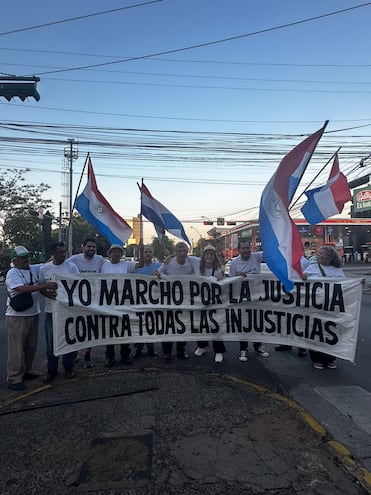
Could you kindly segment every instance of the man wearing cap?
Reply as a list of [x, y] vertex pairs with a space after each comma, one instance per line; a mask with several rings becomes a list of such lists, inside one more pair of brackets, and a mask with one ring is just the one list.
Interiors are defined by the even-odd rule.
[[[103, 256], [95, 254], [97, 247], [95, 238], [89, 237], [83, 241], [82, 248], [82, 253], [76, 254], [71, 256], [67, 261], [74, 263], [78, 268], [80, 273], [100, 273], [104, 262], [105, 262]], [[85, 352], [84, 361], [84, 368], [90, 368], [94, 366], [94, 363], [91, 358], [91, 348], [87, 348]]]
[[[76, 265], [66, 260], [67, 248], [63, 242], [54, 242], [49, 247], [49, 252], [53, 259], [40, 267], [40, 282], [44, 282], [49, 281], [54, 273], [69, 274], [80, 273]], [[45, 320], [44, 327], [46, 339], [47, 353], [47, 374], [43, 382], [48, 383], [54, 380], [58, 374], [58, 357], [54, 355], [53, 348], [53, 335], [52, 312], [52, 300], [55, 299], [55, 294], [47, 290], [42, 290], [41, 293], [46, 297], [45, 306]], [[68, 379], [74, 378], [73, 366], [76, 354], [74, 351], [63, 355], [62, 360], [65, 372], [65, 378]]]
[[[7, 381], [9, 389], [15, 391], [23, 391], [26, 387], [22, 381], [37, 378], [38, 375], [34, 374], [31, 370], [37, 346], [38, 336], [38, 329], [40, 309], [39, 300], [39, 291], [45, 289], [56, 292], [57, 284], [49, 281], [44, 283], [38, 283], [38, 267], [30, 266], [29, 261], [30, 252], [23, 246], [15, 246], [11, 253], [11, 257], [13, 266], [8, 272], [6, 278], [6, 285], [9, 295], [5, 315], [8, 340], [8, 348]], [[18, 295], [27, 293], [31, 293], [33, 305], [21, 311], [13, 309], [10, 304], [12, 299]]]
[[[135, 261], [127, 261], [122, 259], [124, 252], [123, 246], [116, 244], [112, 244], [107, 253], [109, 260], [104, 262], [101, 272], [104, 273], [112, 273], [119, 274], [134, 273], [136, 265]], [[106, 356], [105, 367], [112, 367], [115, 362], [115, 355], [114, 344], [106, 345]], [[120, 350], [121, 360], [122, 364], [131, 364], [130, 354], [131, 352], [129, 344], [121, 344]]]

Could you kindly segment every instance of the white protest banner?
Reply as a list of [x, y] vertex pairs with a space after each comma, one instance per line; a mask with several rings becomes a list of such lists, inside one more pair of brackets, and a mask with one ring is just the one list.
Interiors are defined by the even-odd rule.
[[281, 283], [271, 275], [251, 275], [247, 278], [238, 277], [226, 278], [219, 282], [214, 282], [204, 277], [155, 277], [131, 274], [119, 276], [115, 274], [55, 274], [58, 285], [58, 297], [53, 303], [54, 353], [59, 355], [89, 347], [121, 343], [213, 340], [236, 341], [256, 341], [291, 345], [321, 351], [353, 362], [356, 348], [362, 291], [361, 279], [318, 279], [296, 282], [291, 293], [285, 292]]

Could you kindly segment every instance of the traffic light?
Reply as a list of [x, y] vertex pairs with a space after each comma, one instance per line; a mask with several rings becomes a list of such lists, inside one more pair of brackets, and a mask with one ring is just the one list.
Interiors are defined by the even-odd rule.
[[203, 224], [206, 225], [213, 225], [213, 222], [211, 221], [203, 221]]
[[38, 101], [40, 100], [40, 96], [37, 90], [37, 83], [41, 80], [37, 77], [0, 77], [0, 97], [4, 97], [5, 99], [9, 101], [13, 98], [18, 97], [23, 101], [25, 101], [27, 97], [31, 97]]
[[236, 222], [234, 221], [227, 221], [227, 225], [236, 225]]

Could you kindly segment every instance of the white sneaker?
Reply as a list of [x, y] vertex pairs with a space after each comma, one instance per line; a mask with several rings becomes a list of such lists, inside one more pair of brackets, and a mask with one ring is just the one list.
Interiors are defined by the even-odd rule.
[[247, 351], [245, 350], [244, 350], [240, 351], [240, 353], [239, 360], [243, 362], [249, 361], [248, 360]]
[[270, 356], [270, 354], [261, 346], [258, 348], [254, 350], [262, 357], [266, 357], [265, 358]]
[[223, 362], [223, 360], [224, 358], [222, 353], [216, 353], [215, 356], [215, 363], [219, 363]]
[[201, 357], [206, 353], [206, 349], [204, 348], [198, 347], [195, 352], [195, 356], [197, 357]]
[[313, 362], [312, 366], [314, 367], [312, 368], [319, 370], [323, 370], [324, 368], [324, 364], [320, 362]]

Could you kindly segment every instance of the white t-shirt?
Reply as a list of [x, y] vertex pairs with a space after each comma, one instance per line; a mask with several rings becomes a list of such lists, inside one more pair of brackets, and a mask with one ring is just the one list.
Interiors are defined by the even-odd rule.
[[200, 275], [199, 267], [200, 259], [194, 256], [187, 256], [184, 264], [182, 265], [177, 262], [176, 257], [171, 258], [168, 264], [163, 263], [158, 270], [160, 274], [161, 273], [169, 275], [191, 275], [193, 274]]
[[201, 275], [210, 278], [214, 280], [219, 280], [223, 278], [223, 272], [221, 268], [214, 269], [212, 268], [206, 268], [205, 266], [204, 273]]
[[240, 255], [233, 259], [230, 266], [229, 275], [230, 277], [237, 276], [237, 273], [244, 273], [259, 274], [261, 270], [261, 263], [263, 260], [263, 251], [256, 252], [251, 252], [248, 261], [243, 261]]
[[[61, 264], [57, 265], [51, 261], [44, 264], [40, 269], [40, 282], [43, 283], [51, 280], [53, 273], [79, 273], [79, 269], [75, 264], [70, 262], [67, 260]], [[45, 312], [52, 313], [52, 299], [45, 297]]]
[[[345, 278], [345, 275], [341, 267], [327, 266], [321, 264], [321, 266], [324, 271], [326, 275], [326, 277], [333, 278]], [[309, 279], [310, 278], [323, 278], [323, 276], [317, 263], [313, 263], [306, 268], [303, 273], [307, 275]]]
[[78, 268], [80, 273], [100, 273], [102, 266], [105, 261], [102, 255], [95, 255], [90, 259], [85, 258], [84, 253], [73, 255], [67, 261], [74, 263]]
[[109, 261], [105, 261], [102, 267], [101, 272], [102, 273], [123, 273], [121, 274], [130, 273], [134, 273], [135, 271], [135, 265], [136, 265], [135, 261], [131, 261], [121, 260], [117, 263], [112, 263]]
[[[29, 285], [31, 282], [30, 271], [32, 274], [32, 284], [38, 284], [38, 277], [40, 266], [34, 267], [30, 264], [30, 269], [25, 269], [11, 268], [8, 272], [6, 278], [6, 287], [12, 297], [20, 293], [14, 289], [23, 285]], [[7, 299], [7, 303], [5, 315], [8, 316], [34, 316], [40, 314], [39, 291], [31, 292], [34, 304], [26, 310], [21, 312], [16, 311], [9, 306], [9, 296]]]

